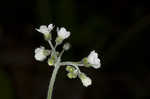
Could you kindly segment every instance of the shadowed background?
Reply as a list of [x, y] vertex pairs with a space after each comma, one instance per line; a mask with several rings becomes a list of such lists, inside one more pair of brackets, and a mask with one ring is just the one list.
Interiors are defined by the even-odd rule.
[[[85, 88], [82, 85], [79, 79], [71, 80], [66, 77], [67, 72], [62, 67], [57, 76], [53, 94], [53, 99], [108, 99], [150, 99], [150, 68], [148, 64], [149, 52], [150, 49], [148, 47], [149, 43], [150, 23], [150, 10], [148, 1], [140, 0], [132, 1], [134, 0], [62, 0], [11, 0], [13, 1], [6, 0], [0, 2], [0, 99], [46, 99], [48, 85], [52, 72], [53, 68], [48, 66], [46, 62], [37, 62], [34, 58], [34, 49], [42, 45], [49, 48], [48, 43], [43, 39], [43, 35], [34, 30], [40, 26], [40, 25], [52, 23], [59, 27], [64, 27], [71, 32], [71, 37], [65, 41], [72, 43], [72, 48], [63, 55], [63, 60], [67, 60], [78, 61], [87, 56], [92, 49], [99, 53], [99, 58], [101, 59], [102, 67], [98, 70], [81, 68], [86, 74], [92, 78], [93, 82], [92, 86]], [[54, 38], [57, 32], [53, 32]]]

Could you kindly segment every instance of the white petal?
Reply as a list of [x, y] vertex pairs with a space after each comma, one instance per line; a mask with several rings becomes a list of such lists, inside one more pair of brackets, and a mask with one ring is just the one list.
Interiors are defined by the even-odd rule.
[[35, 56], [34, 56], [37, 61], [41, 61], [45, 60], [47, 56], [43, 54], [45, 53], [44, 52], [45, 48], [41, 46], [40, 48], [36, 48], [35, 51]]
[[38, 61], [43, 61], [47, 58], [46, 57], [45, 55], [41, 53], [37, 53], [36, 55], [35, 53], [35, 59]]
[[88, 77], [86, 77], [86, 78], [81, 80], [84, 86], [87, 87], [91, 85], [92, 84], [92, 80]]
[[57, 33], [60, 38], [65, 39], [69, 37], [70, 36], [70, 32], [68, 31], [63, 27], [62, 28], [58, 29], [60, 28], [57, 28]]
[[51, 32], [53, 30], [54, 26], [53, 24], [49, 24], [48, 27], [49, 32]]
[[40, 48], [36, 48], [35, 51], [35, 53], [38, 53], [40, 50]]
[[45, 25], [41, 25], [39, 29], [36, 29], [37, 31], [42, 33], [43, 34], [48, 34], [49, 32], [48, 27]]
[[92, 51], [89, 55], [87, 59], [89, 63], [90, 64], [91, 64], [93, 68], [97, 69], [100, 68], [101, 64], [100, 63], [100, 59], [98, 58], [98, 54], [94, 51]]

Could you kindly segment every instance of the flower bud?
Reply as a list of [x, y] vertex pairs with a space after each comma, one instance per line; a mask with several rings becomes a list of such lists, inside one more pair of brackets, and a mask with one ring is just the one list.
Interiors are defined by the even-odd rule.
[[66, 71], [73, 73], [75, 70], [75, 68], [71, 66], [67, 66], [66, 69]]
[[35, 51], [35, 56], [34, 56], [37, 61], [43, 61], [48, 57], [46, 56], [50, 55], [50, 51], [49, 50], [45, 50], [45, 48], [41, 46], [40, 48], [36, 48]]
[[64, 51], [65, 49], [66, 51], [70, 49], [70, 44], [69, 43], [65, 43], [63, 47]]
[[44, 38], [46, 41], [51, 40], [51, 34], [50, 33], [48, 34], [44, 34]]
[[50, 59], [48, 59], [48, 64], [49, 66], [53, 66], [54, 64], [54, 60]]
[[68, 31], [63, 27], [62, 28], [58, 29], [60, 28], [57, 28], [57, 32], [58, 36], [59, 37], [63, 39], [67, 39], [70, 35], [70, 32]]
[[96, 69], [100, 68], [101, 64], [100, 63], [100, 59], [98, 58], [98, 54], [94, 51], [92, 51], [87, 58], [88, 63], [94, 68]]
[[49, 66], [53, 66], [55, 63], [55, 57], [54, 56], [50, 56], [52, 57], [48, 59], [48, 64]]
[[60, 45], [63, 41], [64, 40], [60, 37], [57, 37], [55, 41], [57, 45]]
[[69, 73], [67, 74], [68, 78], [73, 79], [77, 78], [77, 74], [73, 73]]
[[36, 30], [44, 35], [45, 40], [51, 40], [51, 36], [50, 32], [52, 31], [54, 27], [53, 24], [49, 24], [48, 27], [45, 25], [41, 25], [39, 29], [36, 29]]
[[66, 69], [66, 71], [70, 72], [67, 74], [68, 78], [73, 79], [73, 78], [77, 78], [78, 72], [75, 68], [71, 66], [67, 66]]
[[92, 80], [83, 73], [82, 72], [79, 76], [79, 77], [81, 80], [82, 84], [86, 87], [90, 86], [92, 84]]

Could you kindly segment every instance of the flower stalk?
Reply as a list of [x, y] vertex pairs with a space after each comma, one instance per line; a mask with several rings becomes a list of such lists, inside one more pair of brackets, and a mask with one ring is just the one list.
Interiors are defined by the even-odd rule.
[[52, 94], [54, 86], [54, 85], [58, 71], [60, 67], [59, 60], [58, 61], [55, 65], [52, 75], [49, 86], [48, 90], [47, 99], [52, 99]]
[[65, 43], [61, 52], [60, 53], [56, 51], [57, 46], [63, 43], [63, 41], [69, 37], [70, 36], [70, 32], [68, 31], [63, 27], [59, 29], [58, 27], [57, 30], [57, 35], [58, 35], [55, 40], [55, 46], [53, 46], [52, 41], [52, 37], [51, 31], [53, 30], [54, 26], [55, 25], [51, 24], [47, 26], [45, 25], [40, 26], [40, 28], [36, 30], [42, 34], [47, 38], [45, 39], [49, 44], [51, 48], [51, 50], [44, 49], [46, 48], [42, 46], [40, 47], [35, 49], [35, 56], [34, 56], [36, 60], [41, 62], [42, 61], [46, 60], [49, 55], [48, 61], [48, 65], [51, 66], [55, 67], [54, 68], [51, 79], [50, 78], [50, 83], [48, 88], [47, 99], [52, 99], [53, 90], [56, 78], [57, 75], [60, 67], [63, 66], [63, 67], [66, 66], [66, 71], [68, 72], [67, 74], [68, 78], [73, 79], [77, 78], [78, 77], [81, 81], [83, 85], [83, 86], [87, 87], [91, 85], [92, 85], [92, 81], [90, 77], [89, 77], [84, 73], [81, 71], [79, 67], [84, 67], [88, 68], [92, 67], [96, 69], [100, 68], [101, 67], [100, 60], [98, 57], [98, 55], [95, 51], [91, 51], [91, 52], [88, 56], [84, 58], [79, 62], [70, 62], [72, 61], [61, 62], [61, 58], [64, 52], [69, 50], [71, 45], [69, 43]]

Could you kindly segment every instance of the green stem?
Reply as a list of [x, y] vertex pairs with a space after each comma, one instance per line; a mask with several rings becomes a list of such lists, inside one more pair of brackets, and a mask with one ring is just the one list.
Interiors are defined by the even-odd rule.
[[60, 67], [59, 60], [55, 65], [55, 67], [53, 71], [52, 76], [50, 81], [50, 85], [49, 86], [47, 99], [52, 99], [52, 94], [55, 81], [57, 73]]
[[75, 66], [73, 65], [81, 66], [81, 67], [85, 65], [79, 62], [61, 62], [61, 65], [71, 65]]
[[57, 58], [55, 47], [58, 47], [56, 46], [54, 47], [51, 41], [52, 40], [48, 40], [48, 42], [51, 48], [52, 48], [52, 52], [54, 52], [50, 55], [52, 56], [54, 54], [56, 60]]
[[55, 49], [51, 41], [49, 39], [48, 42], [50, 46], [52, 49], [53, 50], [55, 51]]

